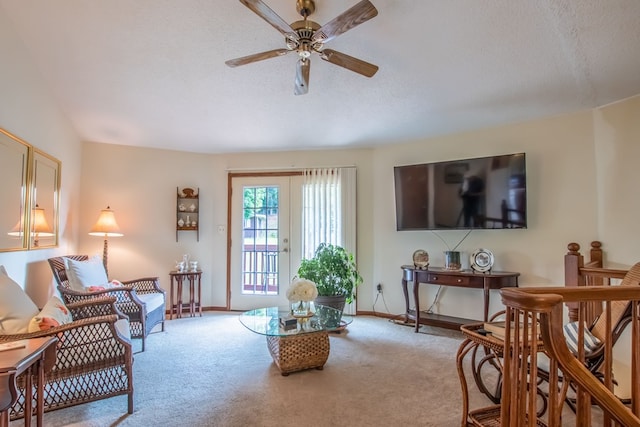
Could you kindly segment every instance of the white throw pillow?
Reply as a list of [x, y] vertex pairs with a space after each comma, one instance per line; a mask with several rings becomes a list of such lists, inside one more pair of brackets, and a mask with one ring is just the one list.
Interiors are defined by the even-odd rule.
[[19, 285], [9, 277], [4, 267], [0, 265], [0, 332], [3, 334], [16, 334], [28, 332], [28, 328], [31, 318], [39, 312], [38, 308]]
[[101, 257], [98, 254], [85, 261], [79, 261], [64, 257], [66, 273], [69, 280], [69, 285], [71, 289], [82, 292], [87, 292], [92, 287], [106, 287], [109, 281], [107, 277]]
[[31, 319], [28, 328], [28, 332], [34, 332], [42, 330], [46, 330], [64, 324], [71, 323], [73, 319], [71, 314], [63, 302], [56, 296], [52, 296], [39, 313]]

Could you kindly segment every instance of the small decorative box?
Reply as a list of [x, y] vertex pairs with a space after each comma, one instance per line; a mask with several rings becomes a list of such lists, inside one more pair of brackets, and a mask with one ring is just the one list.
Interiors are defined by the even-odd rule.
[[280, 325], [285, 331], [292, 330], [297, 328], [297, 319], [292, 317], [288, 317], [282, 318], [281, 316], [280, 321]]

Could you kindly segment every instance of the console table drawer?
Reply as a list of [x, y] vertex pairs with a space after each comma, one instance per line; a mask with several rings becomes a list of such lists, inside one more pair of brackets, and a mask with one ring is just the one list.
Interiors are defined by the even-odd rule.
[[478, 277], [471, 276], [453, 275], [446, 274], [430, 273], [428, 276], [428, 283], [435, 284], [439, 284], [446, 285], [468, 287], [466, 286], [475, 287], [483, 287], [483, 278], [478, 276]]

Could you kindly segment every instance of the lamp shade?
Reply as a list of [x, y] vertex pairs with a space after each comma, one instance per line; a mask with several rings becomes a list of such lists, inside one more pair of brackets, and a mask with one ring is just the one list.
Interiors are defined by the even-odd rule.
[[[44, 208], [40, 208], [36, 203], [36, 207], [32, 210], [31, 225], [31, 235], [37, 234], [42, 237], [49, 237], [54, 235], [52, 228], [48, 223], [44, 212]], [[24, 224], [22, 216], [20, 219], [7, 235], [11, 236], [22, 237], [24, 230]]]
[[23, 216], [21, 216], [19, 220], [12, 229], [8, 233], [9, 236], [18, 237], [22, 237], [24, 232], [24, 225]]
[[32, 224], [31, 225], [33, 233], [37, 233], [41, 236], [53, 236], [53, 231], [51, 227], [48, 223], [45, 216], [43, 208], [40, 208], [36, 203], [36, 207], [33, 210]]
[[102, 210], [97, 221], [92, 228], [88, 234], [95, 236], [115, 237], [119, 237], [123, 236], [117, 224], [113, 209], [112, 211], [108, 205], [107, 208]]

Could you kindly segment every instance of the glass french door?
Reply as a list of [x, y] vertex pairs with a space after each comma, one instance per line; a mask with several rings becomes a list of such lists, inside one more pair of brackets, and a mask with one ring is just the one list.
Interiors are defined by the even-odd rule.
[[[291, 177], [265, 176], [263, 177], [233, 177], [232, 182], [231, 217], [230, 306], [231, 310], [247, 310], [260, 307], [278, 306], [287, 307], [286, 290], [291, 280], [291, 235], [292, 231], [291, 216]], [[293, 237], [299, 242], [299, 238]]]

